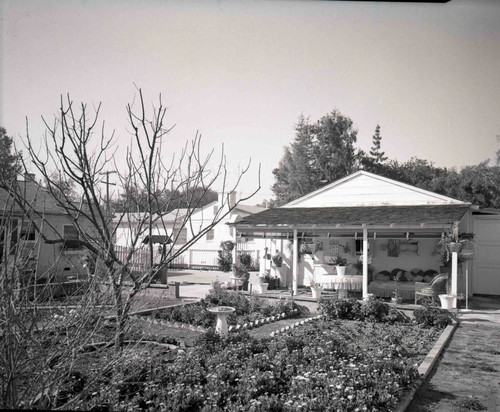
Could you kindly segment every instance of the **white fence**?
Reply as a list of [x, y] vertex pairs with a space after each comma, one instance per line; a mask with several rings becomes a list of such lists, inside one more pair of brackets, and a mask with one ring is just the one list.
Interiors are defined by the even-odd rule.
[[[170, 264], [170, 268], [187, 268], [216, 269], [219, 267], [218, 260], [218, 249], [214, 248], [197, 248], [195, 244], [194, 246], [184, 252], [173, 260]], [[244, 253], [251, 254], [253, 267], [258, 269], [260, 260], [260, 251], [255, 249], [256, 247], [254, 243], [237, 243], [237, 257]], [[132, 258], [132, 269], [139, 270], [149, 267], [150, 263], [149, 252], [149, 248], [136, 250]], [[131, 248], [115, 245], [115, 249], [118, 256], [121, 260], [125, 259]], [[170, 254], [174, 254], [180, 249], [175, 247]], [[154, 254], [156, 255], [158, 252], [155, 247]]]

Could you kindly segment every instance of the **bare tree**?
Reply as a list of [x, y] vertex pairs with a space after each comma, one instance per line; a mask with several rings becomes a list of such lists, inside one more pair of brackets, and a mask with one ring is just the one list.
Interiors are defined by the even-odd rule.
[[[71, 378], [75, 364], [84, 346], [91, 343], [101, 327], [104, 316], [101, 305], [102, 303], [93, 278], [89, 276], [86, 282], [78, 285], [72, 290], [64, 289], [64, 284], [52, 282], [50, 273], [36, 273], [42, 237], [38, 235], [31, 237], [35, 224], [34, 213], [29, 214], [19, 207], [19, 198], [15, 195], [23, 192], [14, 186], [9, 190], [0, 189], [0, 281], [0, 408], [15, 409], [36, 406], [44, 408], [66, 403], [61, 389]], [[38, 229], [41, 233], [44, 229], [43, 224], [38, 223]], [[32, 203], [28, 209], [35, 210]], [[55, 299], [59, 293], [61, 299]]]
[[[82, 103], [77, 109], [69, 97], [65, 100], [61, 99], [61, 108], [51, 124], [44, 119], [46, 130], [41, 156], [35, 146], [27, 128], [26, 148], [30, 159], [46, 183], [46, 190], [76, 228], [78, 232], [78, 242], [96, 257], [98, 265], [112, 286], [116, 321], [115, 347], [117, 352], [121, 350], [124, 339], [124, 331], [133, 298], [142, 290], [148, 287], [162, 269], [196, 242], [217, 224], [241, 202], [248, 199], [260, 189], [260, 181], [254, 193], [234, 203], [230, 203], [230, 194], [235, 191], [243, 176], [249, 170], [250, 162], [239, 174], [234, 184], [229, 187], [225, 156], [223, 150], [214, 168], [214, 151], [203, 157], [201, 153], [201, 136], [197, 133], [192, 141], [185, 146], [179, 157], [172, 156], [167, 162], [162, 149], [172, 129], [165, 126], [166, 109], [163, 105], [160, 96], [157, 107], [147, 110], [142, 92], [139, 88], [137, 104], [129, 104], [126, 109], [133, 143], [128, 149], [125, 168], [113, 161], [115, 134], [107, 135], [103, 124], [98, 126], [100, 104], [92, 115], [86, 105]], [[112, 223], [114, 218], [120, 222], [134, 211], [128, 207], [126, 198], [121, 212], [115, 216], [109, 209], [109, 200], [101, 189], [102, 173], [117, 170], [121, 187], [134, 187], [147, 194], [146, 209], [140, 216], [135, 215], [137, 229], [131, 237], [129, 250], [125, 255], [118, 253], [115, 243], [117, 225]], [[149, 256], [149, 266], [138, 272], [132, 270], [135, 256], [146, 234], [150, 240], [160, 227], [167, 234], [165, 213], [182, 200], [186, 206], [182, 219], [176, 222], [171, 243], [158, 255], [152, 242], [148, 242]], [[208, 193], [217, 182], [222, 187], [223, 204], [213, 218], [195, 227], [190, 218], [202, 203], [204, 193]], [[181, 247], [174, 249], [184, 228], [192, 235]], [[64, 243], [62, 235], [44, 239], [48, 243]], [[70, 196], [61, 182], [74, 188], [80, 197]], [[132, 282], [125, 295], [126, 281]]]

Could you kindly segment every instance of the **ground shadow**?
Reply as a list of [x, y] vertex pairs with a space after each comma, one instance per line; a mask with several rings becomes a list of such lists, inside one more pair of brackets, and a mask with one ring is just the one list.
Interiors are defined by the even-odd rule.
[[422, 385], [415, 395], [406, 412], [418, 412], [435, 411], [435, 405], [444, 400], [447, 400], [451, 402], [456, 400], [458, 398], [456, 396], [450, 393], [437, 390], [430, 382], [426, 381]]

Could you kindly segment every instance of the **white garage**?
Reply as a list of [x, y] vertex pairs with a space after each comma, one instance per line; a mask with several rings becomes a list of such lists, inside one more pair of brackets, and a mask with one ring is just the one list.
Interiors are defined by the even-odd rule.
[[472, 290], [473, 294], [489, 295], [500, 295], [500, 211], [491, 211], [489, 215], [487, 211], [482, 211], [481, 214], [473, 214], [473, 221], [476, 247], [475, 245], [474, 274], [472, 281]]

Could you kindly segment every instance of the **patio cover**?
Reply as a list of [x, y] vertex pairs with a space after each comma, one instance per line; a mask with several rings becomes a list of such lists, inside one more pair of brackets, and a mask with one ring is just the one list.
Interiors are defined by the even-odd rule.
[[383, 206], [337, 207], [283, 208], [269, 209], [259, 213], [242, 218], [237, 222], [233, 223], [240, 231], [249, 228], [263, 228], [267, 227], [275, 229], [289, 227], [303, 228], [310, 227], [337, 229], [342, 227], [371, 226], [379, 228], [400, 226], [407, 227], [443, 227], [461, 220], [469, 209], [469, 204], [462, 205], [439, 205]]
[[[228, 224], [235, 226], [240, 236], [248, 237], [283, 238], [293, 239], [293, 290], [297, 293], [298, 237], [326, 236], [357, 237], [358, 232], [362, 232], [363, 246], [363, 298], [368, 292], [368, 236], [375, 237], [437, 238], [441, 236], [443, 229], [461, 221], [471, 206], [470, 204], [441, 204], [437, 205], [370, 206], [334, 207], [291, 207], [270, 209], [256, 214], [245, 217], [238, 221]], [[452, 264], [452, 292], [456, 292], [457, 266], [456, 255]]]

